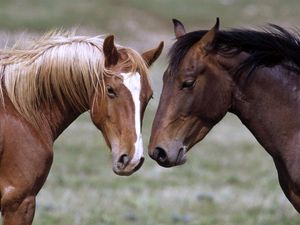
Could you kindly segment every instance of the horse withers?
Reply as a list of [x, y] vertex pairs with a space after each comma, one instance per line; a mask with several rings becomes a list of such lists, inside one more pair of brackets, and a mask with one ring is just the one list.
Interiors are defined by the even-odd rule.
[[231, 112], [238, 116], [244, 125], [251, 131], [258, 141], [272, 157], [277, 169], [280, 184], [285, 194], [298, 212], [300, 212], [300, 77], [300, 39], [299, 34], [293, 34], [279, 26], [271, 25], [260, 31], [237, 29], [219, 31], [219, 18], [216, 24], [211, 30], [203, 30], [186, 33], [183, 24], [177, 20], [173, 20], [175, 33], [177, 40], [169, 52], [169, 65], [163, 76], [163, 88], [157, 112], [153, 124], [149, 147], [149, 155], [161, 165], [167, 167], [179, 165], [185, 162], [187, 152], [197, 143], [202, 140], [215, 124], [221, 120], [227, 112]]
[[0, 74], [1, 78], [0, 97], [0, 174], [1, 212], [4, 225], [31, 225], [35, 210], [35, 197], [44, 183], [52, 163], [53, 155], [53, 143], [60, 134], [82, 113], [89, 110], [93, 123], [101, 130], [112, 153], [113, 172], [120, 175], [130, 175], [141, 167], [144, 159], [141, 132], [141, 124], [144, 112], [148, 102], [152, 95], [152, 90], [148, 78], [148, 68], [159, 56], [163, 47], [163, 43], [141, 55], [132, 49], [114, 44], [114, 36], [109, 36], [104, 39], [100, 36], [92, 37], [52, 34], [44, 37], [25, 49], [1, 50], [0, 55]]

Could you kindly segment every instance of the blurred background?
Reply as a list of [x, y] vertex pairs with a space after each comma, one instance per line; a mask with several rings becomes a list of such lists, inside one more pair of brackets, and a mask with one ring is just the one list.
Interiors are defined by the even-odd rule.
[[162, 74], [167, 64], [166, 54], [170, 46], [174, 41], [172, 18], [176, 18], [182, 21], [188, 31], [211, 28], [217, 16], [221, 18], [221, 28], [240, 27], [257, 27], [269, 23], [273, 23], [292, 28], [298, 25], [300, 17], [299, 0], [154, 0], [150, 1], [136, 0], [0, 0], [0, 47], [11, 46], [14, 42], [33, 39], [50, 30], [59, 28], [74, 29], [81, 35], [115, 34], [118, 43], [135, 49], [142, 52], [157, 45], [161, 40], [165, 40], [166, 46], [160, 58], [151, 69], [151, 78], [154, 91], [154, 98], [149, 105], [145, 118], [143, 127], [146, 161], [143, 167], [131, 177], [119, 177], [112, 172], [110, 153], [99, 131], [93, 126], [87, 112], [74, 122], [59, 138], [55, 144], [54, 162], [48, 178], [37, 199], [37, 207], [34, 225], [165, 225], [183, 224], [188, 225], [300, 225], [300, 218], [282, 192], [278, 183], [276, 171], [271, 158], [234, 115], [228, 114], [209, 134], [202, 142], [195, 146], [189, 154], [187, 163], [179, 167], [167, 169], [159, 167], [146, 153], [153, 118], [157, 106], [162, 85]]

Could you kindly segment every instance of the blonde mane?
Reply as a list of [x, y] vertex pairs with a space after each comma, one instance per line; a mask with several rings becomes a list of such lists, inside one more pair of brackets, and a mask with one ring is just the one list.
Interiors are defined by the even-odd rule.
[[[51, 105], [58, 102], [63, 108], [67, 104], [82, 112], [88, 110], [90, 106], [91, 98], [95, 93], [99, 94], [103, 94], [105, 90], [104, 76], [113, 76], [113, 71], [107, 70], [104, 66], [104, 58], [102, 46], [104, 39], [100, 36], [92, 37], [68, 35], [60, 33], [53, 33], [44, 36], [27, 48], [20, 49], [16, 48], [0, 51], [0, 78], [2, 82], [0, 89], [0, 100], [4, 106], [4, 95], [7, 95], [16, 109], [24, 118], [33, 123], [39, 120], [41, 109], [45, 104]], [[144, 75], [148, 74], [146, 65], [141, 56], [135, 50], [117, 45], [118, 50], [125, 50], [129, 58], [123, 63], [133, 70], [132, 72], [138, 71]]]

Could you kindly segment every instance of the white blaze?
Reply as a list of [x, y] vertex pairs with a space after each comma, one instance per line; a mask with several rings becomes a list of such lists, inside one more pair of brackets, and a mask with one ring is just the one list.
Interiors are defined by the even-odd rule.
[[136, 163], [140, 161], [140, 160], [143, 155], [143, 143], [142, 138], [141, 131], [140, 104], [140, 95], [141, 89], [140, 74], [138, 73], [133, 73], [135, 74], [129, 73], [121, 73], [124, 79], [124, 85], [127, 87], [131, 94], [133, 99], [135, 110], [134, 109], [135, 121], [135, 126], [136, 136], [137, 138], [135, 144], [135, 151], [134, 155], [132, 159], [132, 163]]

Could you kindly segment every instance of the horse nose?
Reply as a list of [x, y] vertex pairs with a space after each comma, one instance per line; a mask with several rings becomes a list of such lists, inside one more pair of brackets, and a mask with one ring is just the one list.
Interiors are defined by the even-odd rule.
[[152, 158], [157, 161], [160, 165], [165, 166], [169, 166], [169, 162], [167, 153], [164, 149], [160, 147], [156, 147], [154, 150], [152, 156], [151, 154], [151, 158]]
[[126, 154], [122, 154], [119, 158], [117, 162], [117, 168], [120, 170], [122, 170], [128, 165], [129, 161], [129, 156]]

